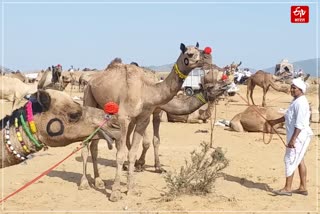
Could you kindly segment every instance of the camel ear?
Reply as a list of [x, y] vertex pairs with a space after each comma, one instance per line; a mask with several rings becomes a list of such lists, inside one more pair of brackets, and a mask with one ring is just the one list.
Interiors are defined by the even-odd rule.
[[40, 105], [42, 106], [43, 110], [43, 111], [47, 111], [49, 109], [51, 102], [51, 98], [49, 94], [50, 93], [48, 93], [44, 90], [40, 90], [42, 89], [38, 90], [37, 95], [37, 99]]
[[199, 48], [199, 43], [197, 41], [196, 46], [196, 48]]
[[184, 54], [186, 50], [186, 46], [182, 43], [180, 45], [180, 49], [182, 52]]

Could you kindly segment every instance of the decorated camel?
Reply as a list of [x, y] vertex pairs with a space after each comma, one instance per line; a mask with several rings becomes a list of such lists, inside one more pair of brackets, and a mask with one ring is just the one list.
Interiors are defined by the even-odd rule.
[[[47, 90], [40, 90], [31, 96], [30, 100], [22, 107], [16, 110], [10, 115], [5, 116], [1, 121], [1, 136], [0, 142], [3, 146], [0, 147], [0, 168], [6, 167], [20, 163], [27, 159], [28, 155], [36, 152], [47, 146], [54, 147], [63, 147], [75, 142], [81, 141], [93, 133], [103, 120], [105, 115], [102, 110], [90, 107], [84, 107], [72, 100], [70, 96], [62, 92], [49, 89]], [[120, 133], [116, 117], [112, 116], [110, 120], [102, 126], [95, 138], [102, 138], [111, 141], [118, 138]]]
[[[92, 77], [85, 89], [84, 96], [84, 105], [89, 106], [102, 108], [105, 102], [109, 101], [113, 101], [119, 104], [119, 119], [121, 134], [121, 138], [117, 145], [116, 166], [116, 174], [110, 198], [111, 201], [118, 201], [121, 197], [121, 193], [120, 178], [124, 161], [125, 161], [127, 148], [126, 142], [129, 123], [133, 122], [135, 126], [132, 143], [128, 145], [129, 151], [128, 158], [129, 164], [127, 181], [128, 195], [132, 192], [134, 184], [134, 164], [136, 160], [137, 150], [150, 120], [150, 115], [154, 112], [155, 108], [164, 104], [171, 100], [181, 88], [185, 79], [192, 69], [203, 66], [203, 51], [199, 50], [198, 45], [186, 47], [183, 43], [180, 46], [181, 53], [168, 77], [163, 82], [155, 83], [145, 76], [145, 71], [138, 66], [119, 63], [113, 63], [103, 72], [99, 72]], [[92, 142], [90, 148], [92, 156], [96, 157], [97, 147], [97, 143]]]
[[279, 133], [285, 134], [284, 130], [280, 129], [281, 128], [282, 128], [284, 124], [282, 123], [273, 126], [273, 130], [269, 124], [268, 124], [267, 120], [273, 120], [279, 118], [283, 116], [283, 113], [278, 112], [272, 108], [255, 106], [256, 105], [254, 105], [247, 107], [244, 111], [234, 116], [230, 122], [230, 128], [235, 131], [238, 132], [258, 132], [271, 133], [275, 133], [275, 130]]
[[34, 84], [28, 84], [24, 83], [20, 80], [19, 79], [0, 75], [0, 99], [4, 99], [9, 101], [12, 102], [12, 110], [19, 106], [20, 101], [22, 101], [24, 96], [34, 93], [37, 91], [37, 86]]
[[281, 92], [288, 93], [290, 92], [290, 86], [286, 85], [282, 86], [280, 86], [276, 84], [272, 74], [267, 73], [261, 70], [259, 70], [248, 79], [247, 84], [247, 99], [250, 104], [249, 98], [249, 94], [250, 94], [250, 98], [254, 106], [255, 104], [253, 100], [253, 91], [256, 85], [262, 88], [263, 90], [263, 95], [262, 106], [265, 107], [266, 105], [266, 100], [265, 102], [266, 96], [266, 94], [271, 86], [274, 90]]
[[[212, 105], [217, 98], [222, 95], [227, 88], [225, 82], [220, 81], [213, 85], [206, 85], [205, 89], [201, 89], [198, 93], [191, 96], [183, 95], [179, 96], [175, 96], [172, 100], [167, 103], [156, 108], [153, 113], [153, 141], [154, 153], [155, 167], [155, 171], [160, 173], [164, 171], [161, 167], [159, 156], [160, 136], [160, 124], [161, 110], [165, 111], [168, 115], [169, 113], [177, 115], [185, 115], [193, 113], [202, 106], [208, 103], [210, 103], [208, 108], [210, 112], [208, 114], [207, 110], [203, 113], [203, 117], [209, 118], [207, 115], [211, 116], [211, 109]], [[142, 170], [145, 164], [145, 158], [147, 151], [150, 147], [151, 141], [149, 138], [147, 131], [143, 137], [143, 150], [139, 160], [136, 161], [135, 166], [138, 171]], [[128, 131], [129, 135], [132, 132], [134, 127], [130, 124]]]

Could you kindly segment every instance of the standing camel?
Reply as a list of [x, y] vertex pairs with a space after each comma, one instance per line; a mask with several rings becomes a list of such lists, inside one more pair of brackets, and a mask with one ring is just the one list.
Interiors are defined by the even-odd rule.
[[262, 106], [264, 107], [266, 106], [266, 102], [265, 100], [266, 94], [271, 86], [274, 90], [286, 93], [289, 93], [290, 91], [290, 87], [286, 86], [278, 86], [273, 79], [273, 75], [265, 72], [261, 70], [258, 70], [254, 75], [250, 76], [250, 77], [247, 82], [247, 99], [250, 104], [249, 98], [249, 94], [250, 92], [250, 97], [253, 104], [254, 106], [255, 104], [253, 100], [253, 91], [256, 85], [262, 88], [263, 90], [263, 95]]
[[[117, 162], [115, 178], [110, 199], [112, 201], [117, 201], [121, 198], [120, 183], [120, 177], [127, 150], [126, 142], [129, 123], [134, 122], [135, 126], [132, 143], [129, 147], [129, 153], [128, 155], [129, 165], [127, 182], [128, 194], [132, 192], [134, 184], [133, 178], [134, 166], [138, 148], [150, 120], [150, 116], [156, 107], [166, 103], [171, 100], [181, 87], [185, 79], [192, 69], [203, 66], [203, 51], [198, 49], [199, 45], [186, 47], [183, 43], [180, 46], [181, 53], [171, 72], [165, 80], [156, 84], [145, 77], [145, 71], [141, 68], [134, 65], [128, 65], [120, 63], [111, 63], [105, 71], [95, 74], [89, 82], [84, 92], [84, 105], [102, 108], [105, 102], [109, 101], [113, 101], [119, 104], [119, 119], [121, 134], [121, 138], [117, 144], [117, 149], [116, 162]], [[97, 149], [97, 143], [92, 142], [90, 148], [92, 157], [96, 157]], [[83, 150], [86, 156], [88, 155], [88, 150]]]
[[[216, 85], [205, 86], [205, 89], [200, 90], [199, 93], [189, 96], [184, 95], [177, 97], [177, 96], [167, 103], [156, 108], [153, 113], [153, 144], [154, 150], [155, 172], [160, 173], [164, 171], [161, 167], [159, 156], [160, 136], [159, 129], [160, 131], [160, 125], [161, 109], [167, 113], [178, 115], [184, 115], [192, 113], [208, 102], [214, 103], [217, 98], [222, 95], [227, 88], [225, 82], [219, 81]], [[136, 161], [135, 166], [138, 171], [142, 170], [145, 163], [145, 157], [148, 149], [150, 148], [151, 141], [146, 131], [143, 137], [143, 150], [139, 160]], [[128, 131], [129, 135], [131, 133], [134, 127], [130, 124]]]

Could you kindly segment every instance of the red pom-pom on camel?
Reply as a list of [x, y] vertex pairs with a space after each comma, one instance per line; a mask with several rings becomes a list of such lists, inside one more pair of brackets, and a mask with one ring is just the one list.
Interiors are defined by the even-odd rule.
[[204, 53], [207, 54], [211, 54], [212, 50], [210, 47], [207, 47], [204, 49]]
[[117, 103], [111, 102], [109, 102], [105, 104], [104, 107], [104, 111], [107, 115], [108, 114], [112, 115], [118, 113], [119, 107]]

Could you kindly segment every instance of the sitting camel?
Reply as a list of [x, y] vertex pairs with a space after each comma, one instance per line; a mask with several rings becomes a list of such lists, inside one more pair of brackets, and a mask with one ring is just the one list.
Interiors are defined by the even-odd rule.
[[274, 90], [281, 92], [288, 93], [290, 92], [290, 86], [286, 85], [287, 86], [277, 86], [279, 85], [275, 84], [275, 80], [273, 79], [273, 75], [265, 72], [261, 70], [260, 70], [256, 72], [256, 73], [249, 77], [249, 78], [247, 81], [247, 99], [250, 104], [249, 98], [249, 94], [250, 92], [250, 97], [253, 104], [254, 106], [255, 104], [253, 100], [253, 91], [256, 85], [262, 88], [263, 90], [263, 97], [262, 106], [265, 107], [266, 105], [266, 100], [265, 102], [266, 94], [271, 86]]
[[284, 115], [282, 114], [284, 113], [280, 113], [271, 108], [261, 107], [252, 105], [252, 106], [247, 107], [246, 110], [234, 116], [230, 122], [230, 128], [235, 131], [238, 132], [245, 132], [243, 131], [252, 132], [253, 132], [275, 133], [275, 129], [278, 133], [280, 133], [284, 134], [283, 130], [279, 130], [279, 128], [282, 128], [284, 124], [282, 123], [273, 126], [273, 130], [266, 120], [273, 120], [279, 118]]
[[[28, 155], [36, 152], [45, 146], [56, 147], [63, 147], [75, 142], [81, 141], [87, 138], [100, 125], [103, 120], [105, 115], [102, 110], [90, 107], [84, 107], [72, 100], [70, 96], [63, 92], [47, 89], [49, 90], [40, 90], [30, 97], [30, 101], [25, 106], [14, 111], [12, 114], [5, 117], [0, 121], [1, 127], [1, 135], [0, 142], [2, 146], [0, 148], [0, 168], [11, 166], [22, 162], [26, 160]], [[111, 141], [118, 138], [120, 133], [116, 118], [114, 115], [111, 120], [104, 124], [98, 133], [94, 138], [101, 138]], [[33, 115], [33, 121], [27, 121], [26, 115]], [[21, 137], [16, 137], [21, 134]]]
[[[189, 73], [195, 68], [203, 66], [203, 51], [199, 49], [199, 44], [187, 47], [183, 44], [180, 45], [181, 54], [174, 65], [172, 70], [165, 80], [159, 83], [155, 83], [145, 76], [145, 70], [135, 65], [118, 63], [114, 63], [108, 66], [106, 70], [93, 75], [85, 89], [84, 94], [84, 105], [102, 108], [106, 101], [113, 101], [119, 104], [119, 120], [121, 133], [121, 137], [120, 141], [117, 145], [117, 156], [116, 160], [117, 164], [115, 178], [110, 199], [112, 201], [118, 201], [121, 197], [121, 191], [120, 178], [122, 171], [123, 164], [125, 160], [128, 146], [129, 150], [128, 158], [129, 160], [129, 167], [127, 181], [128, 195], [133, 189], [134, 184], [133, 179], [134, 166], [138, 148], [150, 120], [150, 115], [154, 112], [155, 108], [164, 104], [171, 100], [181, 88], [182, 84]], [[132, 144], [127, 146], [127, 139], [128, 127], [130, 122], [135, 123]], [[97, 143], [92, 142], [90, 146], [91, 154], [96, 157], [97, 147]], [[84, 158], [85, 162], [87, 158], [88, 150], [83, 150]]]
[[11, 102], [12, 102], [12, 110], [13, 110], [19, 106], [20, 101], [22, 101], [24, 97], [25, 96], [29, 94], [35, 93], [37, 90], [37, 86], [34, 84], [28, 84], [24, 83], [20, 80], [19, 79], [0, 75], [0, 99], [5, 99]]

